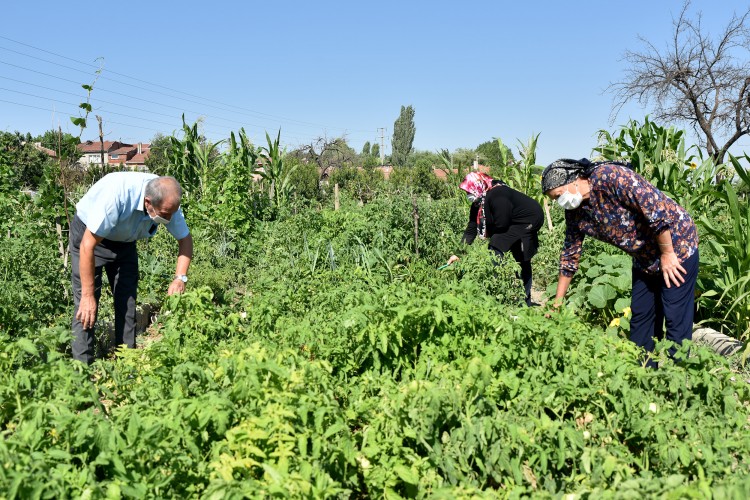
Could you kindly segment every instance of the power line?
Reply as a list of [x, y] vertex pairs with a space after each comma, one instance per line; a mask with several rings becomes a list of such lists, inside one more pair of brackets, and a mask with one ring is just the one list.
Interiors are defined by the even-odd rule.
[[[47, 100], [61, 104], [63, 104], [80, 108], [80, 106], [68, 102], [46, 97], [15, 90], [0, 87], [0, 90], [3, 90], [16, 93], [27, 96]], [[171, 126], [173, 125], [170, 123], [154, 120], [146, 119], [141, 117], [124, 114], [111, 111], [107, 111], [108, 113], [127, 117], [159, 124]]]
[[[188, 112], [222, 121], [232, 122], [243, 126], [256, 127], [265, 130], [265, 127], [240, 121], [203, 114], [195, 111], [173, 106], [163, 105], [184, 112]], [[174, 115], [163, 113], [113, 102], [94, 97], [95, 102], [99, 102], [131, 109], [157, 115], [173, 118]], [[36, 87], [51, 91], [75, 96], [80, 98], [80, 94], [75, 93], [52, 88], [20, 80], [15, 79], [0, 75], [1, 78], [19, 83]], [[161, 105], [160, 103], [144, 100], [142, 101]], [[14, 90], [6, 89], [15, 92], [19, 92]], [[105, 89], [96, 89], [105, 91]], [[132, 99], [138, 99], [134, 97]]]
[[[0, 102], [1, 102], [43, 111], [47, 112], [52, 111], [68, 117], [80, 117], [80, 115], [76, 115], [38, 106], [1, 99]], [[124, 123], [110, 120], [107, 120], [107, 124], [121, 125], [127, 127], [137, 130], [147, 130], [153, 132], [161, 133], [165, 130]], [[204, 127], [204, 131], [222, 137], [226, 137], [230, 134], [206, 129]], [[66, 102], [49, 99], [55, 102], [72, 106], [76, 106]], [[156, 123], [164, 123], [151, 120], [145, 120], [138, 117], [133, 117], [134, 118], [144, 121], [148, 121]], [[290, 143], [284, 140], [284, 144], [289, 145]], [[121, 116], [131, 117], [131, 115], [123, 115]], [[23, 92], [13, 91], [23, 94]], [[40, 96], [32, 96], [36, 98]], [[259, 140], [256, 144], [260, 144]], [[48, 98], [40, 97], [46, 99]]]
[[[49, 109], [37, 106], [0, 99], [0, 102], [11, 104], [44, 111], [48, 112], [51, 110]], [[161, 130], [129, 124], [121, 123], [120, 122], [108, 121], [108, 123], [120, 125], [130, 127], [139, 130], [148, 130], [156, 132], [161, 132]], [[77, 115], [73, 115], [68, 113], [60, 112], [61, 115], [66, 116], [73, 117], [77, 117]]]
[[[138, 98], [137, 97], [105, 89], [97, 88], [98, 91], [107, 92], [137, 100], [174, 109], [183, 113], [187, 112], [217, 120], [230, 122], [234, 122], [242, 126], [257, 128], [265, 132], [267, 128], [262, 126], [205, 114], [196, 111]], [[78, 82], [58, 76], [6, 62], [0, 60], [0, 63], [53, 78], [72, 83], [79, 84]], [[120, 106], [160, 115], [165, 116], [171, 116], [166, 114], [120, 104], [94, 98], [94, 102], [106, 102], [116, 106]], [[2, 78], [54, 91], [78, 96], [79, 95], [71, 92], [62, 91], [23, 81], [2, 76], [0, 76]], [[284, 133], [285, 139], [289, 138], [304, 142], [302, 138], [298, 135], [293, 133]], [[42, 96], [34, 96], [35, 97], [56, 101], [54, 99]], [[133, 116], [109, 111], [111, 113], [131, 117]], [[147, 121], [155, 121], [139, 117], [133, 117], [137, 119], [143, 119]], [[5, 89], [12, 92], [23, 93], [15, 90]], [[65, 105], [70, 103], [63, 102]]]
[[[176, 106], [169, 105], [161, 102], [153, 101], [106, 89], [97, 87], [98, 90], [133, 99], [156, 105], [179, 110], [183, 112], [188, 112], [216, 119], [234, 122], [245, 125], [245, 123], [235, 120], [227, 119]], [[80, 83], [75, 81], [40, 71], [35, 70], [3, 61], [0, 62], [23, 70], [30, 71], [50, 77], [59, 79], [80, 85]], [[266, 130], [266, 127], [254, 124], [246, 124], [246, 125]], [[55, 63], [52, 63], [66, 68], [73, 69], [66, 66]], [[83, 71], [81, 70], [74, 69], [77, 71]]]
[[[347, 130], [346, 128], [338, 127], [331, 127], [326, 125], [298, 120], [262, 112], [229, 104], [199, 96], [151, 82], [146, 81], [107, 69], [103, 71], [122, 76], [152, 86], [163, 88], [168, 90], [225, 106], [231, 109], [225, 109], [213, 107], [225, 111], [236, 112], [237, 109], [250, 113], [264, 116], [282, 121], [297, 123], [302, 125], [342, 130]], [[43, 52], [94, 68], [101, 69], [99, 66], [75, 59], [0, 35], [0, 38]], [[175, 96], [129, 83], [103, 76], [99, 77], [104, 79], [143, 90], [190, 102], [197, 104], [206, 105], [206, 104]], [[1, 49], [69, 69], [75, 71], [87, 73], [86, 71], [68, 66], [52, 61], [4, 47], [0, 47]], [[357, 132], [372, 133], [372, 130], [351, 129], [352, 132]]]
[[[41, 96], [20, 91], [0, 87], [0, 90], [4, 90], [32, 97], [46, 100], [74, 107], [80, 108], [80, 106], [68, 102], [50, 98], [45, 96]], [[111, 114], [153, 123], [174, 127], [174, 124], [166, 122], [144, 118], [127, 114], [111, 111], [107, 111], [108, 114]], [[219, 132], [212, 130], [204, 129], [208, 132], [219, 135], [224, 135]]]
[[[187, 112], [213, 119], [237, 123], [243, 126], [247, 126], [257, 128], [265, 131], [269, 128], [257, 124], [247, 123], [239, 121], [207, 114], [202, 112], [184, 108], [146, 99], [115, 91], [97, 87], [98, 91], [117, 95], [125, 97], [129, 99], [138, 100], [143, 102], [177, 110], [181, 112]], [[45, 76], [74, 84], [79, 87], [80, 82], [56, 75], [23, 66], [0, 60], [2, 64]], [[300, 140], [300, 136], [293, 134], [287, 134], [288, 137]], [[279, 125], [271, 128], [281, 128], [280, 123]]]

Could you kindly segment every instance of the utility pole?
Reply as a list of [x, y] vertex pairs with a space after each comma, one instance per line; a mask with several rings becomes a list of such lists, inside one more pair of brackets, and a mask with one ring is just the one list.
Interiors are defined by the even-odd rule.
[[384, 132], [385, 128], [379, 128], [377, 129], [381, 131], [380, 146], [380, 162], [381, 166], [384, 165]]

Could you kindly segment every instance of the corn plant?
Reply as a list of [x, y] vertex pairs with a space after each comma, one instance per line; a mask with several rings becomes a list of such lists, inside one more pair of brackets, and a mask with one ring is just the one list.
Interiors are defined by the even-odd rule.
[[[744, 340], [750, 335], [750, 205], [747, 200], [739, 198], [734, 187], [729, 180], [725, 180], [712, 194], [714, 201], [720, 201], [728, 208], [729, 228], [719, 227], [715, 221], [703, 214], [698, 221], [711, 237], [707, 242], [713, 252], [702, 265], [699, 286], [702, 291], [699, 305], [713, 311], [721, 311], [724, 317], [720, 320], [722, 328], [734, 336]], [[730, 154], [730, 161], [738, 177], [746, 184], [750, 182], [750, 173], [743, 168], [738, 159]], [[750, 159], [746, 154], [744, 159]]]
[[442, 165], [442, 169], [445, 173], [445, 180], [449, 187], [449, 190], [454, 193], [458, 193], [460, 190], [459, 186], [466, 175], [470, 172], [470, 168], [454, 164], [453, 157], [448, 149], [441, 149], [438, 153], [438, 157]]
[[248, 208], [254, 194], [254, 176], [257, 172], [258, 152], [242, 128], [237, 137], [233, 131], [229, 139], [229, 147], [217, 160], [214, 165], [214, 173], [211, 178], [201, 210], [205, 215], [206, 223], [223, 243], [225, 241], [224, 249], [231, 252], [236, 251], [235, 240], [239, 237], [249, 235], [254, 225], [255, 217], [248, 217]]
[[191, 126], [186, 123], [183, 113], [183, 139], [170, 135], [169, 166], [166, 173], [175, 177], [189, 196], [198, 201], [209, 188], [209, 183], [214, 175], [213, 170], [218, 159], [218, 148], [224, 141], [210, 142], [198, 131], [198, 121]]
[[291, 175], [297, 167], [297, 165], [288, 167], [284, 160], [282, 152], [280, 148], [280, 130], [276, 139], [272, 141], [266, 132], [267, 146], [262, 148], [265, 153], [267, 162], [260, 173], [261, 177], [269, 183], [269, 195], [276, 207], [284, 206], [288, 201], [295, 188], [291, 182]]

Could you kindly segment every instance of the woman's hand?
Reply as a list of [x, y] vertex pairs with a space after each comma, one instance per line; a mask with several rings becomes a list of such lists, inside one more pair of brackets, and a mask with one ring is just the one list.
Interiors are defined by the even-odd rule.
[[673, 252], [662, 252], [660, 259], [660, 264], [664, 279], [667, 288], [671, 288], [671, 283], [678, 287], [685, 281], [684, 277], [686, 271], [679, 261], [675, 253]]
[[446, 265], [449, 266], [458, 261], [459, 260], [460, 260], [458, 256], [452, 254], [448, 260]]

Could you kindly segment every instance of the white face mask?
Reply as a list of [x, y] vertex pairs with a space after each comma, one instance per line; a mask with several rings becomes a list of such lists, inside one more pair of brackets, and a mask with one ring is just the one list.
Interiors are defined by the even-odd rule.
[[578, 190], [578, 187], [576, 183], [576, 193], [571, 193], [568, 191], [563, 192], [557, 199], [557, 202], [559, 206], [566, 210], [573, 210], [579, 207], [583, 200], [582, 196]]
[[467, 193], [467, 198], [470, 203], [474, 203], [478, 198], [476, 195], [469, 193]]
[[[169, 224], [170, 221], [158, 215], [151, 215], [147, 210], [147, 213], [153, 222], [157, 224], [165, 225]], [[153, 210], [153, 205], [152, 208]]]

